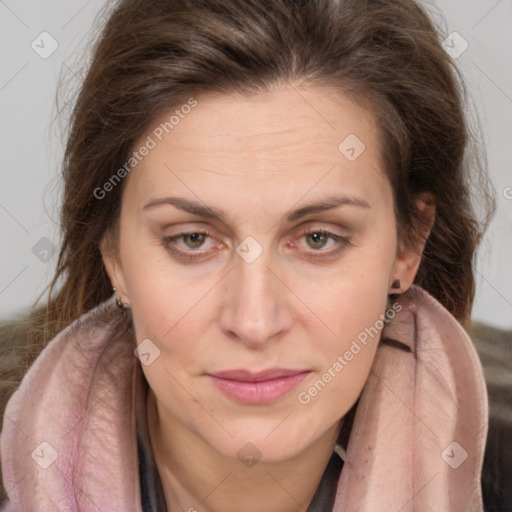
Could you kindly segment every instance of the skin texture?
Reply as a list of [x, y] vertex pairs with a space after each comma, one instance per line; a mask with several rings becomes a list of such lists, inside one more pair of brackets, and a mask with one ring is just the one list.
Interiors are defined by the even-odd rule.
[[[148, 411], [151, 439], [168, 506], [171, 510], [287, 512], [307, 509], [333, 449], [344, 416], [358, 398], [368, 376], [379, 340], [375, 337], [307, 404], [299, 403], [298, 394], [307, 389], [348, 350], [359, 333], [376, 322], [386, 310], [393, 280], [400, 279], [402, 293], [412, 284], [423, 250], [399, 251], [391, 187], [381, 167], [378, 133], [373, 113], [326, 88], [281, 86], [257, 95], [200, 96], [196, 107], [133, 169], [125, 184], [117, 241], [105, 238], [102, 247], [106, 269], [122, 300], [132, 308], [137, 344], [148, 338], [161, 354], [143, 370], [150, 386]], [[242, 404], [223, 395], [206, 374], [229, 369], [262, 370], [275, 367], [311, 370], [297, 388], [271, 404], [261, 405]], [[347, 204], [288, 222], [284, 218], [292, 210], [338, 195], [362, 198], [370, 207]], [[143, 209], [150, 201], [171, 196], [183, 198], [221, 210], [227, 219], [220, 221], [185, 212], [168, 203]], [[352, 162], [337, 147], [350, 134], [356, 134], [367, 148]], [[263, 252], [249, 264], [235, 250], [249, 236], [256, 240]], [[249, 442], [257, 448], [257, 464], [247, 467], [237, 454]], [[346, 244], [316, 235], [304, 235], [304, 230], [328, 231], [350, 240]], [[166, 244], [162, 239], [188, 231], [199, 232], [208, 231], [206, 238], [182, 237]], [[186, 253], [197, 252], [203, 255], [190, 262], [169, 252], [168, 246]], [[137, 148], [169, 114], [164, 115], [141, 137]], [[432, 207], [418, 200], [418, 205], [432, 215]], [[330, 252], [331, 256], [321, 259], [314, 256]]]

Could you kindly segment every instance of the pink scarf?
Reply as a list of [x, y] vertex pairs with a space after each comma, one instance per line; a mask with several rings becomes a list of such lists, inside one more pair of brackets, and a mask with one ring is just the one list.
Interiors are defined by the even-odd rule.
[[[398, 300], [403, 308], [385, 328], [384, 335], [409, 346], [412, 353], [384, 344], [379, 345], [371, 373], [360, 397], [332, 512], [483, 511], [480, 480], [487, 433], [488, 401], [483, 373], [476, 351], [462, 327], [434, 298], [415, 285]], [[8, 403], [0, 439], [3, 480], [10, 499], [4, 512], [78, 511], [82, 512], [141, 511], [136, 434], [135, 399], [140, 386], [140, 364], [133, 354], [133, 340], [129, 335], [109, 337], [116, 316], [120, 313], [111, 299], [80, 318], [52, 340], [39, 356]]]

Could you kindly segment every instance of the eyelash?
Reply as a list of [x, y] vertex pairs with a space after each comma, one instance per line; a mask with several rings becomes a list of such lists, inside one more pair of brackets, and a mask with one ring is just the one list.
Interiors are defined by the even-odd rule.
[[[301, 236], [297, 239], [314, 234], [320, 234], [329, 238], [337, 242], [337, 247], [329, 250], [316, 249], [311, 249], [311, 254], [308, 256], [314, 259], [327, 259], [335, 256], [352, 243], [350, 238], [336, 234], [324, 229], [306, 229], [301, 232]], [[192, 231], [184, 232], [171, 236], [163, 237], [161, 241], [166, 250], [175, 256], [186, 261], [192, 261], [205, 256], [205, 251], [200, 252], [195, 250], [185, 251], [174, 248], [171, 244], [185, 236], [194, 234], [205, 235], [213, 239], [213, 235], [207, 231]]]

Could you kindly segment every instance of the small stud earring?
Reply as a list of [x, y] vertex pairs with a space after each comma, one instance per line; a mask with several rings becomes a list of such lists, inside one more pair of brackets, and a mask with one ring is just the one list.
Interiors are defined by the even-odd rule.
[[[396, 279], [398, 280], [393, 281], [391, 288], [396, 290], [400, 288], [400, 280]], [[389, 299], [394, 300], [398, 298], [400, 294], [398, 293], [392, 293], [388, 294], [388, 296]]]
[[[115, 298], [115, 302], [117, 306], [121, 309], [127, 309], [125, 304], [122, 301], [121, 297], [116, 295]], [[116, 292], [116, 290], [115, 286], [112, 290], [113, 294], [117, 293]]]

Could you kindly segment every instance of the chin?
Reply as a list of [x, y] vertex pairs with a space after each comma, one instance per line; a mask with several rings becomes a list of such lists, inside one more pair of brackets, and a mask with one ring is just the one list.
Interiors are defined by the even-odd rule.
[[312, 432], [307, 425], [291, 427], [287, 420], [283, 421], [287, 414], [279, 418], [275, 418], [259, 421], [252, 419], [238, 420], [225, 428], [232, 436], [227, 434], [213, 439], [205, 439], [211, 446], [223, 456], [234, 459], [238, 459], [249, 467], [253, 462], [262, 462], [271, 463], [283, 461], [294, 458], [316, 441], [316, 436], [312, 436]]

